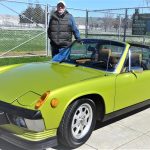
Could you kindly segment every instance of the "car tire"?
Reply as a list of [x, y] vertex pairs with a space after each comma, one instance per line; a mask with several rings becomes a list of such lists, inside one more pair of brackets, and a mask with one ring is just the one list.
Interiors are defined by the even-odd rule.
[[60, 125], [58, 129], [58, 143], [68, 148], [76, 148], [80, 146], [86, 142], [90, 136], [95, 126], [96, 120], [96, 107], [94, 102], [90, 99], [85, 98], [83, 99], [79, 99], [70, 104], [65, 113], [61, 121]]

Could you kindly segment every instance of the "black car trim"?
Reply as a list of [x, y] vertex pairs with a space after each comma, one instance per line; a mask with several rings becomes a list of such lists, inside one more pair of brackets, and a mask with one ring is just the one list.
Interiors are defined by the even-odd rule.
[[22, 117], [33, 120], [38, 119], [42, 119], [42, 115], [40, 111], [38, 110], [32, 110], [24, 108], [23, 108], [16, 106], [13, 105], [2, 101], [0, 101], [0, 111], [11, 115], [14, 115]]
[[141, 44], [135, 43], [130, 43], [129, 41], [130, 47], [133, 46], [142, 48], [146, 48], [150, 49], [150, 46]]
[[35, 150], [39, 150], [47, 148], [56, 146], [58, 145], [57, 138], [56, 136], [48, 138], [44, 140], [36, 141], [31, 141], [24, 139], [21, 138], [16, 136], [15, 135], [4, 130], [0, 130], [0, 138], [12, 144], [21, 148], [29, 150], [30, 149]]
[[150, 99], [147, 100], [143, 102], [141, 102], [137, 104], [127, 107], [117, 111], [110, 113], [105, 115], [103, 121], [106, 121], [114, 118], [128, 113], [139, 109], [142, 108], [146, 107], [149, 108], [150, 106]]
[[6, 114], [5, 113], [0, 111], [0, 125], [7, 124], [9, 124], [10, 123], [8, 118]]

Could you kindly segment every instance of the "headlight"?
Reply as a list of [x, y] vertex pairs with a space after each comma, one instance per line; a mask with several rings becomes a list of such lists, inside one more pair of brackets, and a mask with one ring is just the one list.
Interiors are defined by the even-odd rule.
[[26, 127], [26, 123], [24, 119], [25, 118], [19, 117], [14, 117], [13, 119], [15, 124], [20, 127], [22, 127], [26, 128], [27, 126]]
[[14, 116], [10, 115], [12, 116], [9, 115], [8, 117], [11, 123], [19, 127], [22, 127], [32, 131], [40, 132], [44, 131], [45, 127], [43, 120], [44, 119], [40, 119], [34, 120], [28, 119], [18, 116]]
[[44, 131], [45, 127], [43, 120], [43, 119], [34, 120], [26, 119], [25, 120], [27, 127], [29, 130], [39, 132]]
[[27, 128], [24, 118], [16, 116], [10, 115], [8, 117], [10, 122], [13, 124], [18, 126], [21, 127]]

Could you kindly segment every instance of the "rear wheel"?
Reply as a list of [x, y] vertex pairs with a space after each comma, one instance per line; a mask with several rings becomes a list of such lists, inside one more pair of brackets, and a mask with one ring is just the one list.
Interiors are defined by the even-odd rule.
[[58, 141], [63, 145], [69, 148], [74, 148], [78, 147], [86, 142], [90, 136], [95, 126], [96, 118], [96, 109], [95, 104], [92, 100], [85, 98], [86, 99], [81, 99], [77, 100], [70, 105], [69, 106], [64, 115], [58, 129]]

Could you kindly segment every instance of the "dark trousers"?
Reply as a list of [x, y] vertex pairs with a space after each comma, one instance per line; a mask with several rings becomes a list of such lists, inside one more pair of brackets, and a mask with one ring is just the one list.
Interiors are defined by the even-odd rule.
[[59, 53], [59, 50], [61, 47], [53, 45], [51, 45], [51, 48], [52, 58]]

